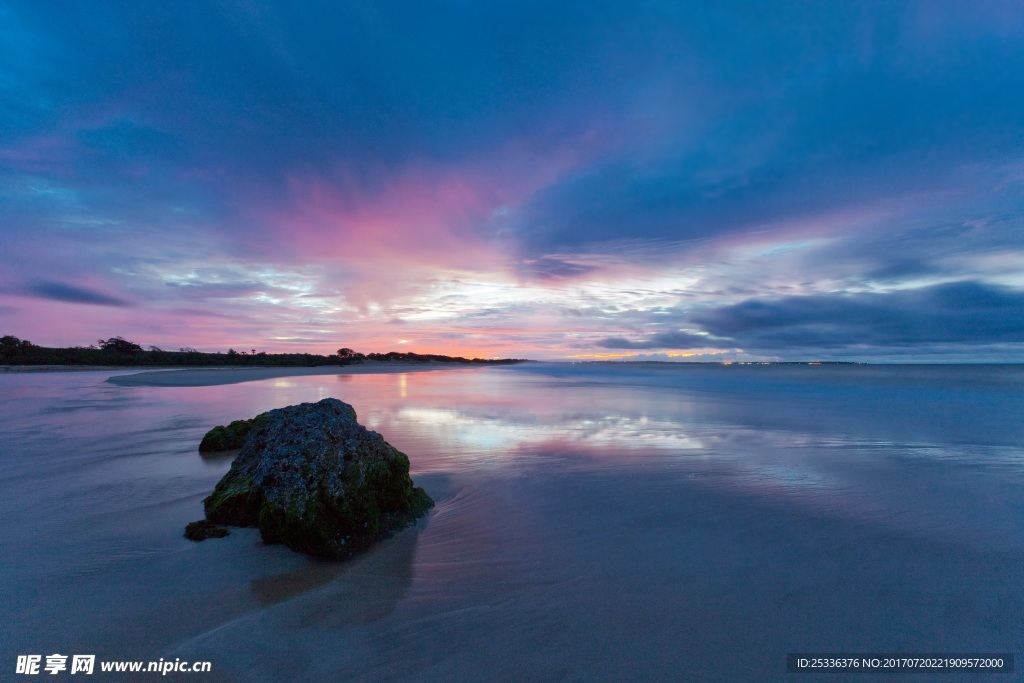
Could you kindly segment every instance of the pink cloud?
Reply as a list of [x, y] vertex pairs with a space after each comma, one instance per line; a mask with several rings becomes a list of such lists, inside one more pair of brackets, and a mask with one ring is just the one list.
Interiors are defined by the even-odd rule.
[[515, 268], [508, 241], [500, 234], [500, 218], [537, 192], [571, 173], [606, 151], [612, 140], [590, 132], [568, 144], [538, 157], [533, 140], [507, 145], [488, 158], [455, 166], [424, 162], [412, 163], [380, 180], [371, 168], [363, 172], [346, 167], [331, 174], [294, 172], [287, 177], [285, 201], [250, 201], [245, 209], [253, 223], [269, 227], [274, 251], [270, 258], [286, 262], [314, 263], [337, 267], [347, 298], [359, 306], [391, 300], [439, 269], [454, 272], [513, 272]]

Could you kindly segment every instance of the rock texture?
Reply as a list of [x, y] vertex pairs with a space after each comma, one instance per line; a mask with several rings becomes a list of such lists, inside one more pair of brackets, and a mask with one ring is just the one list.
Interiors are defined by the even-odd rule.
[[264, 413], [251, 419], [233, 421], [228, 426], [218, 425], [205, 434], [199, 446], [199, 452], [204, 453], [222, 451], [242, 448], [250, 430], [258, 422], [263, 420], [268, 414]]
[[199, 520], [188, 524], [185, 528], [184, 537], [194, 541], [202, 541], [211, 538], [222, 538], [230, 534], [228, 529], [218, 526], [206, 520]]
[[408, 526], [435, 504], [423, 490], [412, 485], [407, 456], [386, 442], [380, 435], [359, 425], [353, 407], [330, 397], [314, 404], [309, 403], [273, 410], [254, 418], [241, 450], [229, 470], [204, 502], [206, 518], [213, 523], [241, 526], [257, 526], [265, 543], [282, 543], [295, 550], [320, 557], [339, 558], [351, 555], [374, 541]]

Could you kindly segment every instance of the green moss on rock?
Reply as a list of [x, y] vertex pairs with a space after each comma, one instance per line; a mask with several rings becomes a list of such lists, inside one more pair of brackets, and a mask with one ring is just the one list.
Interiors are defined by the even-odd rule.
[[226, 426], [218, 425], [205, 434], [199, 446], [199, 452], [215, 452], [242, 448], [246, 438], [254, 425], [266, 418], [267, 412], [247, 420], [236, 420]]
[[221, 538], [229, 535], [230, 531], [207, 520], [199, 520], [186, 525], [184, 533], [185, 538], [194, 541], [202, 541], [211, 538]]
[[354, 408], [336, 399], [325, 399], [315, 404], [308, 403], [263, 413], [251, 422], [241, 450], [227, 473], [204, 502], [207, 519], [214, 523], [259, 527], [264, 542], [284, 544], [298, 551], [325, 558], [342, 558], [408, 526], [435, 504], [423, 489], [414, 486], [409, 474], [409, 457], [386, 442], [380, 435], [358, 424]]

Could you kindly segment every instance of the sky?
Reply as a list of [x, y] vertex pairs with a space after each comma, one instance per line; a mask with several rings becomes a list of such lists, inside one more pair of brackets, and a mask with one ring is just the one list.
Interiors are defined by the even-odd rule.
[[0, 2], [0, 331], [46, 346], [79, 346], [120, 334], [145, 346], [333, 353], [337, 348], [551, 359], [748, 360], [848, 360], [882, 362], [1024, 362], [1024, 1], [832, 2], [522, 1], [356, 2]]

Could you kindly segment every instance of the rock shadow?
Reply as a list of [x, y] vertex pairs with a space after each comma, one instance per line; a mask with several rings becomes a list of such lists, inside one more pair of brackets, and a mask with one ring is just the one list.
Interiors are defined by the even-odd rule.
[[413, 577], [413, 565], [419, 533], [427, 525], [427, 519], [421, 519], [417, 523], [348, 560], [340, 561], [311, 559], [302, 567], [273, 576], [254, 579], [251, 583], [251, 593], [262, 605], [272, 605], [315, 591], [320, 591], [319, 596], [301, 616], [300, 621], [305, 625], [338, 626], [355, 623], [371, 623], [389, 616], [409, 591]]

